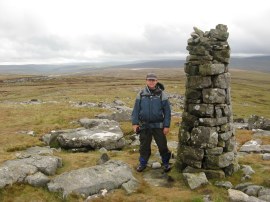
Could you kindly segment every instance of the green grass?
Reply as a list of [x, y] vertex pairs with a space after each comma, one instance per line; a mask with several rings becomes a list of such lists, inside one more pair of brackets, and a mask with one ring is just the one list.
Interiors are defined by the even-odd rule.
[[[54, 80], [12, 84], [0, 83], [0, 115], [0, 164], [6, 160], [15, 158], [17, 152], [36, 145], [43, 145], [39, 138], [52, 130], [75, 128], [80, 127], [74, 121], [84, 117], [93, 118], [97, 115], [108, 110], [100, 108], [74, 108], [70, 102], [98, 102], [110, 103], [116, 100], [122, 100], [127, 106], [132, 107], [138, 90], [145, 85], [145, 75], [149, 70], [132, 71], [122, 68], [119, 72], [107, 70], [86, 75], [58, 77]], [[270, 74], [255, 72], [231, 71], [232, 80], [231, 89], [234, 117], [248, 118], [252, 114], [260, 115], [269, 118], [270, 110]], [[203, 195], [210, 194], [214, 202], [228, 201], [226, 190], [210, 185], [205, 186], [197, 190], [192, 191], [183, 183], [182, 174], [173, 169], [170, 174], [175, 180], [175, 184], [170, 188], [152, 187], [143, 180], [142, 175], [134, 172], [135, 177], [142, 183], [137, 193], [127, 196], [122, 189], [117, 190], [105, 198], [96, 201], [164, 201], [202, 201]], [[22, 184], [17, 184], [0, 189], [0, 201], [84, 201], [80, 197], [72, 196], [65, 200], [61, 199], [61, 194], [48, 192], [47, 188], [36, 188]], [[57, 174], [79, 168], [93, 166], [100, 155], [98, 151], [93, 151], [85, 153], [71, 153], [64, 150], [55, 154], [63, 159], [63, 167], [57, 170]], [[159, 69], [153, 70], [160, 76], [160, 80], [165, 86], [167, 92], [176, 94], [185, 95], [185, 75], [180, 67], [179, 69]], [[270, 166], [268, 162], [264, 161], [256, 155], [250, 155], [238, 161], [242, 164], [253, 165], [256, 175], [251, 179], [255, 183], [269, 185], [270, 182], [266, 180], [268, 175]], [[133, 168], [138, 164], [138, 147], [124, 148], [121, 153], [109, 152], [110, 158], [125, 161]], [[173, 118], [168, 139], [178, 141], [179, 119]], [[237, 130], [237, 141], [241, 144], [252, 138], [251, 131]], [[133, 133], [130, 122], [121, 122], [120, 126], [126, 136]], [[32, 99], [37, 99], [47, 103], [36, 105], [16, 104], [16, 102], [28, 101]], [[234, 184], [240, 183], [242, 173], [240, 171], [228, 178]], [[34, 137], [21, 134], [22, 130], [33, 130], [38, 134]], [[16, 78], [16, 76], [5, 76], [1, 75], [0, 79]], [[270, 138], [263, 138], [264, 143], [270, 144]], [[174, 106], [173, 111], [182, 111]], [[48, 101], [58, 101], [52, 104]], [[153, 148], [154, 154], [157, 148]]]

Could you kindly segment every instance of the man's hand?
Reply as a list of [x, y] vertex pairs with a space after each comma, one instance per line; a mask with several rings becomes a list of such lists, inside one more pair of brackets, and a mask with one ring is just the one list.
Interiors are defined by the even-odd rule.
[[170, 129], [168, 128], [163, 128], [163, 134], [166, 135], [168, 134]]
[[132, 125], [133, 130], [136, 134], [136, 129], [140, 126], [138, 125]]

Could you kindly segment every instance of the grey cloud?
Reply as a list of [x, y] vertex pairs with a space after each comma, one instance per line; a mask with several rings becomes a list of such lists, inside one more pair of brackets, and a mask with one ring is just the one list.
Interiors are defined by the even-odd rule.
[[[109, 33], [103, 33], [100, 35], [90, 36], [84, 35], [78, 38], [68, 38], [64, 36], [51, 35], [42, 24], [31, 15], [26, 15], [22, 18], [9, 16], [3, 17], [5, 13], [0, 7], [0, 62], [21, 62], [34, 60], [45, 61], [58, 61], [62, 59], [71, 60], [87, 60], [94, 59], [88, 53], [92, 51], [100, 52], [98, 57], [109, 58], [149, 58], [153, 56], [160, 57], [163, 55], [175, 55], [180, 57], [183, 55], [188, 54], [186, 50], [187, 41], [193, 31], [193, 26], [200, 28], [200, 25], [186, 23], [185, 25], [176, 24], [172, 25], [150, 25], [152, 24], [145, 25], [143, 35], [136, 37], [132, 36], [112, 35]], [[230, 34], [229, 41], [232, 50], [232, 54], [245, 53], [253, 53], [270, 54], [270, 42], [269, 38], [270, 32], [269, 27], [265, 23], [266, 19], [270, 19], [270, 9], [269, 12], [262, 13], [255, 18], [244, 18], [236, 19], [233, 24], [228, 24]]]
[[270, 55], [270, 39], [269, 41], [270, 30], [267, 22], [270, 17], [270, 9], [269, 9], [253, 17], [247, 16], [237, 19], [235, 19], [234, 23], [231, 28], [229, 27], [230, 36], [229, 41], [231, 45], [232, 52], [237, 53], [246, 53], [266, 54]]
[[147, 25], [142, 36], [143, 37], [133, 38], [135, 37], [111, 36], [95, 36], [88, 39], [89, 41], [95, 48], [100, 49], [106, 53], [115, 54], [132, 54], [136, 55], [145, 54], [156, 54], [171, 53], [175, 53], [184, 52], [186, 47], [186, 43], [187, 37], [185, 32], [178, 28], [173, 26], [169, 27], [163, 26], [159, 26]]

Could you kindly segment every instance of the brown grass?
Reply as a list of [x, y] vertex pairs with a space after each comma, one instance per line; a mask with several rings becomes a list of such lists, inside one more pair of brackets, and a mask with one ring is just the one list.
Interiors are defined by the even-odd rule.
[[[79, 127], [74, 121], [84, 117], [93, 118], [97, 115], [108, 110], [97, 108], [73, 108], [69, 102], [101, 102], [110, 103], [116, 99], [124, 101], [128, 107], [132, 107], [137, 93], [136, 89], [143, 87], [146, 72], [153, 71], [159, 75], [160, 81], [165, 85], [167, 92], [184, 95], [185, 89], [185, 76], [182, 69], [144, 69], [135, 71], [126, 69], [116, 69], [93, 72], [88, 75], [81, 75], [60, 77], [47, 81], [20, 83], [11, 84], [1, 83], [0, 100], [0, 164], [6, 160], [15, 158], [17, 152], [32, 146], [42, 145], [39, 138], [52, 130], [72, 128]], [[187, 201], [202, 201], [202, 196], [209, 193], [214, 201], [227, 201], [227, 192], [210, 184], [192, 192], [183, 182], [182, 175], [173, 169], [169, 175], [176, 180], [171, 188], [153, 187], [143, 180], [141, 173], [134, 173], [134, 175], [141, 183], [137, 193], [128, 196], [120, 189], [115, 191], [104, 198], [95, 201], [170, 201], [174, 202]], [[261, 115], [270, 118], [269, 74], [232, 71], [232, 96], [234, 117], [241, 117], [246, 118], [253, 114]], [[63, 201], [60, 194], [49, 193], [46, 188], [36, 188], [26, 185], [17, 184], [0, 189], [0, 201]], [[74, 153], [63, 151], [54, 154], [63, 159], [63, 167], [57, 170], [57, 174], [79, 168], [93, 166], [101, 154], [95, 150], [85, 153]], [[247, 157], [239, 159], [239, 163], [253, 165], [257, 173], [252, 180], [257, 183], [270, 184], [266, 179], [269, 172], [269, 162], [263, 160], [257, 155], [248, 155]], [[138, 147], [129, 147], [120, 152], [108, 152], [109, 158], [124, 161], [134, 168], [138, 162]], [[179, 119], [173, 117], [170, 134], [167, 136], [168, 140], [178, 141]], [[252, 132], [245, 130], [237, 130], [236, 139], [241, 145], [252, 138]], [[126, 136], [132, 134], [131, 122], [121, 122], [120, 126]], [[46, 103], [35, 105], [19, 104], [17, 102], [28, 101], [32, 99], [38, 99]], [[228, 179], [235, 183], [239, 183], [242, 175], [240, 171]], [[24, 130], [33, 130], [38, 134], [34, 137], [19, 133]], [[84, 201], [79, 196], [71, 196], [65, 201]], [[1, 75], [0, 80], [21, 77], [15, 75], [9, 76]], [[270, 138], [264, 137], [262, 139], [264, 144], [270, 144]], [[152, 147], [154, 155], [158, 148]], [[152, 155], [151, 160], [159, 160]], [[174, 112], [182, 109], [173, 108]], [[58, 101], [55, 104], [49, 101]]]

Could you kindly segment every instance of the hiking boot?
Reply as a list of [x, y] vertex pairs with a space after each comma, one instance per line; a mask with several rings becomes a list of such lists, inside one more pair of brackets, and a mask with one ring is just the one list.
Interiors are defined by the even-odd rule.
[[140, 164], [136, 169], [137, 172], [142, 172], [147, 166], [146, 165], [142, 165]]
[[169, 172], [171, 170], [171, 166], [169, 164], [165, 164], [167, 165], [164, 165], [164, 172]]

